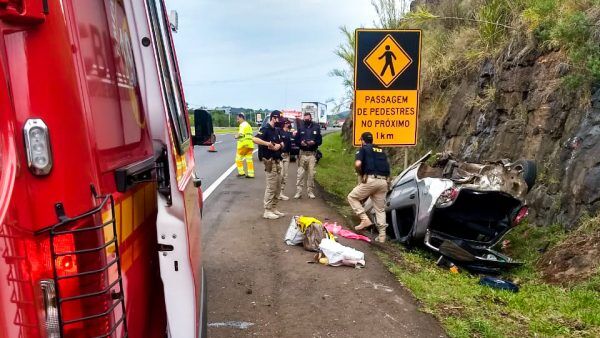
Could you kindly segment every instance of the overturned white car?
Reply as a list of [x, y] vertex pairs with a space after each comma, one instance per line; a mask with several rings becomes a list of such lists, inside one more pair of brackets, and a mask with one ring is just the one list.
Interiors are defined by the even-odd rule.
[[524, 197], [536, 182], [536, 164], [530, 160], [522, 160], [512, 163], [506, 160], [482, 163], [471, 163], [458, 161], [449, 153], [437, 154], [434, 161], [428, 161], [431, 156], [431, 151], [405, 170], [393, 180], [386, 202], [386, 212], [389, 235], [396, 240], [407, 245], [423, 243], [429, 248], [458, 263], [474, 270], [495, 270], [521, 264], [492, 249], [507, 232], [524, 220], [529, 212]]

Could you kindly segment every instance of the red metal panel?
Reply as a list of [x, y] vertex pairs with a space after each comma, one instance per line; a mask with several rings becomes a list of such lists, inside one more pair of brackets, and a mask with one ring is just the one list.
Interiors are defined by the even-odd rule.
[[38, 24], [44, 22], [45, 19], [44, 0], [0, 0], [0, 19], [15, 24]]
[[[9, 217], [0, 222], [0, 247], [5, 255], [0, 261], [0, 281], [6, 283], [15, 277], [27, 277], [25, 284], [9, 284], [0, 291], [0, 337], [37, 337], [37, 328], [23, 325], [37, 324], [31, 290], [35, 285], [32, 263], [21, 259], [33, 237], [32, 231], [57, 223], [54, 203], [63, 202], [69, 215], [80, 214], [93, 206], [89, 185], [94, 184], [101, 193], [115, 193], [114, 169], [152, 155], [152, 147], [139, 94], [131, 49], [131, 42], [121, 1], [113, 0], [73, 1], [49, 1], [49, 14], [42, 25], [24, 26], [32, 21], [6, 20], [6, 15], [0, 18], [0, 86], [8, 84], [9, 90], [0, 89], [0, 154], [11, 163], [0, 168], [0, 216], [5, 216], [7, 204]], [[150, 263], [158, 255], [155, 251], [156, 231], [155, 216], [144, 213], [145, 221], [136, 228], [125, 247], [136, 256], [125, 275], [128, 285], [125, 290], [131, 337], [149, 337], [149, 327], [154, 327], [153, 335], [164, 333], [165, 321], [162, 288], [156, 266]], [[37, 177], [27, 170], [21, 131], [27, 118], [41, 118], [48, 125], [55, 166], [47, 177]], [[22, 8], [14, 13], [32, 13], [33, 7]], [[0, 13], [8, 8], [6, 0], [0, 0]], [[15, 189], [10, 189], [6, 182], [14, 181]], [[15, 173], [14, 179], [5, 179], [11, 172]], [[14, 127], [14, 134], [7, 132], [9, 126]], [[14, 146], [6, 146], [8, 139]], [[24, 5], [36, 2], [27, 0]]]

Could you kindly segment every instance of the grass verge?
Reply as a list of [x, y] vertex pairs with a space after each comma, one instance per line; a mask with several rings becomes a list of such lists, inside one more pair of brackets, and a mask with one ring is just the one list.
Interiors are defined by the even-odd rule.
[[[456, 275], [435, 265], [435, 256], [430, 252], [420, 249], [407, 250], [402, 245], [386, 244], [377, 254], [402, 285], [409, 289], [422, 305], [421, 310], [435, 316], [443, 325], [451, 337], [600, 337], [600, 274], [585, 282], [565, 287], [544, 283], [535, 267], [540, 251], [561, 242], [567, 235], [562, 231], [560, 226], [538, 227], [526, 224], [520, 226], [507, 236], [510, 245], [507, 251], [514, 258], [524, 261], [524, 266], [503, 276], [519, 283], [521, 290], [517, 293], [496, 290], [478, 285], [479, 276], [472, 275], [464, 271]], [[344, 144], [339, 133], [325, 136], [321, 149], [324, 155], [317, 171], [316, 180], [323, 189], [335, 197], [333, 201], [343, 214], [348, 214], [345, 197], [357, 181], [353, 172], [353, 149]]]

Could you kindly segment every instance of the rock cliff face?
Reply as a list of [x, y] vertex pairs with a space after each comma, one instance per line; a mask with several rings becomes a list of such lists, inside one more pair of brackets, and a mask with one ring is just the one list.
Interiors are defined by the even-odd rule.
[[570, 94], [562, 85], [562, 78], [569, 69], [559, 51], [540, 54], [535, 47], [525, 45], [518, 48], [509, 48], [497, 62], [485, 61], [478, 75], [461, 80], [440, 126], [440, 137], [436, 142], [443, 149], [450, 150], [466, 160], [473, 161], [502, 158], [518, 159], [523, 158], [536, 160], [538, 167], [538, 183], [528, 196], [535, 220], [542, 223], [558, 222], [570, 225], [585, 213], [597, 212], [600, 206], [600, 89], [591, 96]]
[[[421, 91], [421, 112], [434, 104], [441, 91], [450, 97], [438, 121], [426, 121], [420, 124], [419, 143], [435, 150], [450, 150], [463, 160], [478, 161], [506, 158], [513, 160], [522, 159], [534, 159], [538, 167], [538, 183], [527, 197], [533, 221], [540, 225], [559, 223], [568, 227], [573, 226], [582, 215], [596, 213], [600, 210], [600, 88], [594, 87], [590, 90], [571, 90], [564, 88], [563, 79], [570, 70], [563, 53], [559, 50], [546, 51], [530, 39], [522, 38], [512, 40], [497, 58], [486, 60], [480, 66], [478, 71], [448, 84], [445, 89], [423, 87]], [[391, 151], [392, 156], [399, 165], [398, 149]], [[437, 1], [427, 0], [428, 6], [434, 6]]]

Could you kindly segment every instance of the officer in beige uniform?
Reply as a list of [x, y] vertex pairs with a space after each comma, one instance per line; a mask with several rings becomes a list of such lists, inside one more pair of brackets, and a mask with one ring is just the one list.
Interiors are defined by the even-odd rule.
[[386, 155], [381, 148], [373, 145], [373, 136], [370, 132], [366, 132], [361, 135], [361, 149], [356, 153], [355, 162], [355, 169], [360, 177], [360, 182], [350, 193], [347, 197], [349, 203], [355, 213], [361, 220], [360, 224], [354, 228], [358, 231], [373, 225], [365, 211], [362, 204], [366, 199], [370, 197], [372, 201], [376, 216], [376, 225], [379, 234], [375, 241], [385, 243], [387, 226], [385, 212], [385, 199], [388, 188], [388, 179], [390, 175], [390, 167]]
[[320, 129], [320, 125], [312, 122], [312, 115], [309, 113], [305, 113], [303, 117], [303, 127], [297, 132], [296, 141], [300, 149], [298, 164], [298, 168], [295, 199], [301, 198], [306, 183], [307, 189], [307, 194], [309, 198], [314, 199], [314, 181], [316, 161], [317, 149], [322, 143], [322, 138]]
[[264, 211], [263, 218], [268, 219], [277, 219], [286, 215], [276, 209], [277, 204], [281, 191], [281, 154], [284, 146], [280, 131], [276, 126], [279, 122], [281, 115], [280, 111], [274, 110], [270, 115], [268, 124], [259, 131], [255, 137], [253, 137], [253, 142], [259, 146], [259, 152], [258, 156], [264, 164], [266, 176], [266, 187], [264, 197]]

